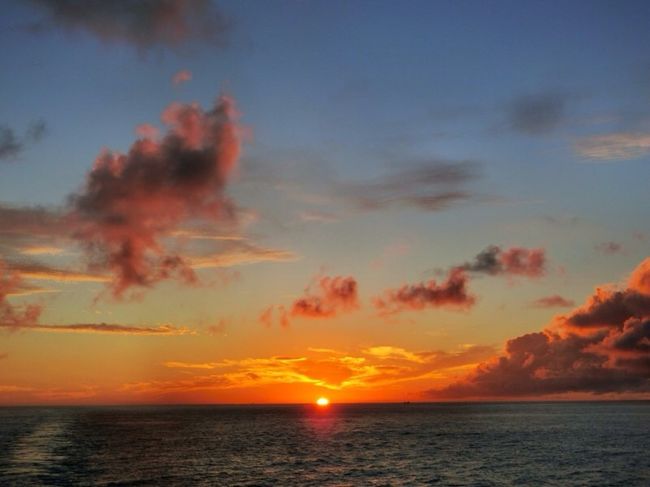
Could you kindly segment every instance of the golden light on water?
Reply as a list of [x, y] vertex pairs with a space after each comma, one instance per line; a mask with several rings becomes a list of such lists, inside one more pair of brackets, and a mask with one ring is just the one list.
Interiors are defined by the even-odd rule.
[[330, 403], [329, 399], [325, 397], [320, 397], [316, 400], [316, 404], [321, 407], [325, 407], [329, 405]]

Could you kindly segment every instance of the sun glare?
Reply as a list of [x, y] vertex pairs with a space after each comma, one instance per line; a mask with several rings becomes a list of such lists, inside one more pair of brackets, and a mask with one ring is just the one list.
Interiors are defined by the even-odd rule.
[[316, 401], [316, 403], [318, 406], [325, 407], [329, 405], [330, 403], [329, 399], [325, 397], [319, 397]]

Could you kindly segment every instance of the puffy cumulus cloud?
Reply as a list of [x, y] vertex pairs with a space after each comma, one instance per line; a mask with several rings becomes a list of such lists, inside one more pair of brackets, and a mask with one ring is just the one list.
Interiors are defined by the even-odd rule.
[[192, 73], [188, 70], [180, 70], [173, 75], [172, 79], [172, 83], [174, 86], [178, 86], [191, 80], [192, 78]]
[[481, 364], [469, 376], [442, 389], [430, 391], [430, 396], [455, 398], [472, 397], [512, 397], [572, 393], [650, 393], [650, 289], [648, 285], [650, 278], [650, 259], [645, 259], [632, 274], [625, 288], [601, 287], [578, 309], [554, 319], [550, 328], [540, 332], [527, 334], [508, 341], [504, 355]]
[[32, 123], [27, 129], [23, 136], [17, 135], [13, 129], [5, 125], [0, 125], [0, 161], [8, 161], [15, 160], [28, 146], [41, 140], [47, 131], [47, 126], [43, 120], [39, 120]]
[[324, 276], [318, 279], [316, 292], [308, 289], [306, 295], [294, 301], [290, 311], [292, 316], [297, 317], [297, 316], [314, 318], [331, 317], [339, 313], [354, 310], [359, 307], [358, 296], [358, 288], [356, 280], [352, 277], [337, 276], [333, 277]]
[[357, 281], [353, 277], [337, 276], [333, 277], [323, 276], [306, 288], [305, 295], [297, 299], [287, 308], [283, 305], [271, 305], [260, 314], [258, 321], [269, 328], [276, 321], [283, 327], [288, 327], [292, 318], [330, 318], [342, 313], [353, 311], [359, 308], [358, 289]]
[[439, 283], [434, 280], [417, 284], [405, 285], [399, 288], [387, 290], [380, 296], [374, 298], [373, 303], [382, 315], [409, 310], [419, 310], [427, 308], [436, 308], [443, 307], [461, 309], [467, 309], [474, 305], [475, 299], [468, 291], [468, 277], [463, 270], [456, 268], [450, 271], [445, 281]]
[[44, 17], [32, 26], [35, 31], [53, 28], [59, 28], [71, 32], [86, 32], [105, 42], [120, 42], [130, 44], [141, 50], [156, 47], [175, 48], [192, 41], [206, 41], [220, 44], [224, 42], [227, 29], [227, 20], [211, 0], [30, 0], [44, 13]]
[[555, 129], [564, 121], [566, 108], [567, 96], [556, 93], [544, 93], [541, 94], [522, 96], [515, 99], [508, 108], [508, 114], [510, 127], [514, 130], [529, 135], [541, 135], [549, 133]]
[[529, 249], [521, 247], [513, 247], [505, 249], [495, 245], [492, 245], [483, 250], [475, 257], [473, 261], [462, 264], [458, 268], [469, 272], [478, 273], [483, 273], [491, 275], [502, 275], [523, 276], [531, 278], [541, 277], [546, 272], [546, 255], [544, 249], [539, 248], [533, 249]]
[[557, 294], [550, 296], [542, 297], [536, 300], [532, 304], [532, 306], [537, 307], [543, 308], [566, 307], [570, 307], [575, 305], [575, 301], [567, 299]]
[[470, 200], [474, 196], [465, 188], [466, 184], [476, 179], [479, 175], [479, 164], [472, 161], [459, 161], [434, 160], [411, 165], [407, 164], [401, 165], [399, 169], [369, 182], [351, 183], [340, 183], [336, 185], [335, 192], [337, 197], [358, 209], [365, 210], [378, 210], [390, 207], [409, 207], [427, 211], [436, 211], [443, 210], [455, 204]]
[[74, 224], [76, 238], [89, 251], [97, 267], [109, 269], [113, 272], [112, 291], [119, 298], [131, 286], [148, 287], [162, 279], [177, 277], [187, 282], [194, 282], [196, 278], [188, 262], [179, 255], [167, 251], [161, 239], [187, 222], [202, 219], [213, 222], [234, 216], [233, 206], [224, 195], [224, 189], [236, 166], [240, 150], [240, 129], [237, 123], [238, 116], [232, 98], [221, 96], [211, 110], [205, 112], [196, 104], [172, 104], [163, 112], [162, 121], [169, 126], [166, 136], [159, 140], [140, 138], [134, 143], [127, 154], [105, 151], [98, 156], [82, 190], [70, 197], [71, 210], [69, 218]]
[[616, 133], [583, 137], [578, 139], [575, 143], [574, 148], [578, 155], [585, 158], [603, 161], [612, 160], [621, 160], [632, 159], [644, 156], [650, 153], [650, 133], [626, 133]]

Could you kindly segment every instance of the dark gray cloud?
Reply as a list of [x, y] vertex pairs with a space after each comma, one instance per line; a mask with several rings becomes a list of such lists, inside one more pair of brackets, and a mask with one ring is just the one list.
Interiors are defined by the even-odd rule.
[[646, 259], [633, 272], [626, 287], [618, 290], [599, 286], [582, 306], [554, 319], [551, 327], [541, 332], [531, 333], [509, 340], [506, 345], [505, 354], [479, 365], [472, 374], [440, 390], [429, 391], [433, 397], [463, 398], [468, 397], [514, 397], [583, 392], [595, 393], [650, 392], [650, 259]]
[[59, 28], [71, 32], [85, 32], [90, 34], [104, 42], [121, 42], [133, 45], [139, 49], [147, 49], [156, 46], [168, 48], [175, 48], [192, 41], [206, 41], [220, 44], [224, 43], [228, 23], [219, 9], [209, 0], [29, 0], [44, 13], [44, 17], [32, 26], [33, 30], [39, 31], [54, 28]]
[[546, 272], [546, 255], [544, 249], [531, 249], [520, 247], [513, 247], [505, 249], [495, 245], [491, 245], [476, 255], [473, 261], [467, 262], [456, 267], [465, 271], [476, 273], [482, 273], [490, 275], [499, 275], [501, 274], [525, 276], [533, 278], [540, 277]]
[[366, 210], [377, 210], [389, 207], [411, 207], [427, 211], [435, 211], [445, 209], [449, 206], [470, 200], [473, 196], [472, 192], [466, 188], [467, 184], [477, 179], [480, 174], [480, 165], [472, 161], [459, 161], [434, 160], [415, 164], [407, 164], [383, 176], [367, 182], [351, 183], [338, 183], [335, 192], [348, 203], [359, 209]]
[[508, 119], [510, 127], [514, 130], [529, 135], [541, 135], [549, 133], [555, 129], [564, 121], [567, 99], [566, 95], [555, 93], [543, 93], [541, 94], [521, 96], [512, 101], [508, 107]]
[[0, 161], [9, 161], [16, 160], [20, 155], [28, 146], [41, 140], [47, 131], [46, 125], [43, 120], [37, 120], [30, 125], [22, 136], [17, 135], [13, 128], [6, 125], [0, 125]]

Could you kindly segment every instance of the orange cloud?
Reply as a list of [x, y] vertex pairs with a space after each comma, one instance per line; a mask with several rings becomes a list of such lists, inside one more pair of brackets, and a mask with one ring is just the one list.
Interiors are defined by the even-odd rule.
[[563, 316], [556, 317], [550, 328], [541, 332], [531, 333], [509, 340], [506, 345], [505, 354], [483, 363], [464, 379], [441, 389], [430, 391], [431, 397], [474, 398], [533, 396], [584, 392], [589, 393], [650, 393], [650, 289], [647, 285], [650, 280], [650, 259], [645, 259], [633, 272], [627, 287], [619, 290], [608, 287], [598, 287], [582, 306]]
[[335, 276], [337, 277], [323, 277], [318, 280], [316, 293], [307, 289], [307, 295], [294, 301], [291, 307], [291, 316], [296, 316], [316, 318], [331, 317], [339, 313], [354, 310], [359, 307], [358, 298], [357, 281], [352, 277]]

